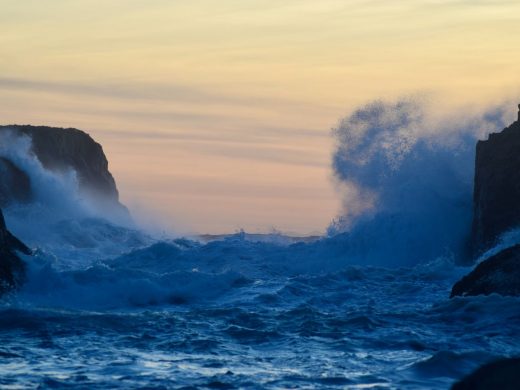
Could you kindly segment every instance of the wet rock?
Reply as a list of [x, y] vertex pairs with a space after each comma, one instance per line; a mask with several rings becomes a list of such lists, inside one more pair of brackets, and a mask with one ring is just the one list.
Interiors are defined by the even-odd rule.
[[520, 387], [520, 358], [515, 358], [513, 359], [505, 359], [487, 364], [481, 367], [474, 372], [452, 386], [452, 390], [493, 390], [497, 389], [504, 390], [518, 390]]
[[520, 120], [515, 122], [501, 132], [490, 134], [488, 140], [478, 142], [476, 148], [474, 187], [474, 214], [471, 245], [474, 257], [493, 246], [498, 236], [520, 224]]
[[[500, 235], [520, 225], [520, 104], [519, 106], [518, 120], [499, 133], [490, 134], [488, 140], [478, 142], [476, 150], [474, 189], [474, 211], [471, 244], [473, 258], [477, 257], [496, 244]], [[454, 285], [451, 292], [451, 297], [471, 295], [488, 295], [493, 293], [516, 296], [520, 295], [520, 245], [516, 245], [500, 252], [483, 261], [471, 272]]]
[[23, 282], [25, 275], [25, 264], [20, 258], [16, 252], [20, 252], [28, 255], [31, 254], [31, 250], [17, 238], [10, 233], [7, 229], [2, 211], [0, 209], [0, 296], [9, 291], [17, 287]]
[[480, 263], [474, 270], [464, 277], [453, 286], [450, 297], [459, 296], [489, 295], [493, 293], [516, 296], [520, 295], [520, 245], [516, 245], [506, 249]]

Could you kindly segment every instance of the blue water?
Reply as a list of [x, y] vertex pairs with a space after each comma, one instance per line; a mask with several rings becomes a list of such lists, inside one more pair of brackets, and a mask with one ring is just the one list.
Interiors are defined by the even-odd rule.
[[273, 240], [256, 242], [241, 234], [207, 244], [186, 240], [152, 241], [135, 239], [138, 233], [114, 228], [113, 241], [136, 247], [128, 253], [95, 260], [92, 254], [99, 250], [87, 232], [94, 232], [95, 221], [85, 221], [79, 224], [90, 247], [75, 250], [86, 258], [70, 266], [74, 246], [41, 244], [35, 257], [26, 259], [31, 264], [28, 280], [23, 289], [3, 301], [0, 316], [0, 388], [82, 388], [89, 389], [136, 388], [285, 389], [289, 388], [394, 389], [443, 389], [483, 363], [501, 356], [520, 354], [520, 299], [496, 296], [448, 299], [452, 284], [469, 269], [454, 266], [449, 258], [440, 258], [430, 263], [408, 268], [387, 268], [349, 264], [320, 242], [294, 245]]

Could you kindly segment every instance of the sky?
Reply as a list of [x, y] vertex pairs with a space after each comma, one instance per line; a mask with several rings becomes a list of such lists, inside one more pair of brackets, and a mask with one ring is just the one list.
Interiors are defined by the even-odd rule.
[[222, 233], [242, 229], [253, 232], [278, 230], [294, 234], [322, 233], [340, 210], [341, 198], [332, 177], [331, 163], [334, 141], [331, 132], [341, 118], [371, 100], [419, 94], [433, 95], [440, 106], [484, 105], [520, 93], [520, 1], [463, 0], [282, 0], [0, 0], [0, 123], [75, 127], [85, 130], [103, 145], [123, 200], [139, 219], [161, 218], [165, 226], [179, 232]]

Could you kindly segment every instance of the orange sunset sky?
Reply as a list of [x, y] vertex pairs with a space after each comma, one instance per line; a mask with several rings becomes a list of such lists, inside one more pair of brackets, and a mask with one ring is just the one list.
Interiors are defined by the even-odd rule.
[[464, 105], [482, 106], [516, 94], [520, 81], [520, 1], [443, 0], [319, 0], [189, 0], [52, 0], [40, 1], [0, 0], [0, 123], [77, 127], [90, 133], [104, 147], [123, 200], [140, 219], [147, 215], [160, 216], [165, 225], [179, 232], [222, 233], [241, 228], [254, 232], [275, 229], [298, 234], [322, 232], [339, 211], [340, 201], [329, 166], [333, 144], [330, 128], [357, 106], [373, 99], [391, 99], [404, 95], [422, 93], [433, 94], [441, 107]]

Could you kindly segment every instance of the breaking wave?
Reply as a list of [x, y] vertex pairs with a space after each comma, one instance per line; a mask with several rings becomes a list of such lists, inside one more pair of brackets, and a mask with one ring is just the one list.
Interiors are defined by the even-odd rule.
[[343, 195], [343, 212], [329, 227], [329, 236], [344, 233], [343, 237], [354, 249], [353, 256], [362, 258], [369, 264], [375, 259], [379, 264], [414, 264], [441, 256], [451, 255], [459, 259], [465, 255], [465, 245], [470, 232], [472, 213], [472, 200], [475, 147], [476, 141], [490, 132], [502, 130], [507, 122], [505, 109], [500, 106], [479, 114], [464, 112], [464, 116], [433, 113], [426, 102], [416, 99], [407, 99], [394, 102], [375, 101], [355, 110], [352, 114], [340, 121], [334, 131], [336, 147], [333, 157], [333, 172]]

